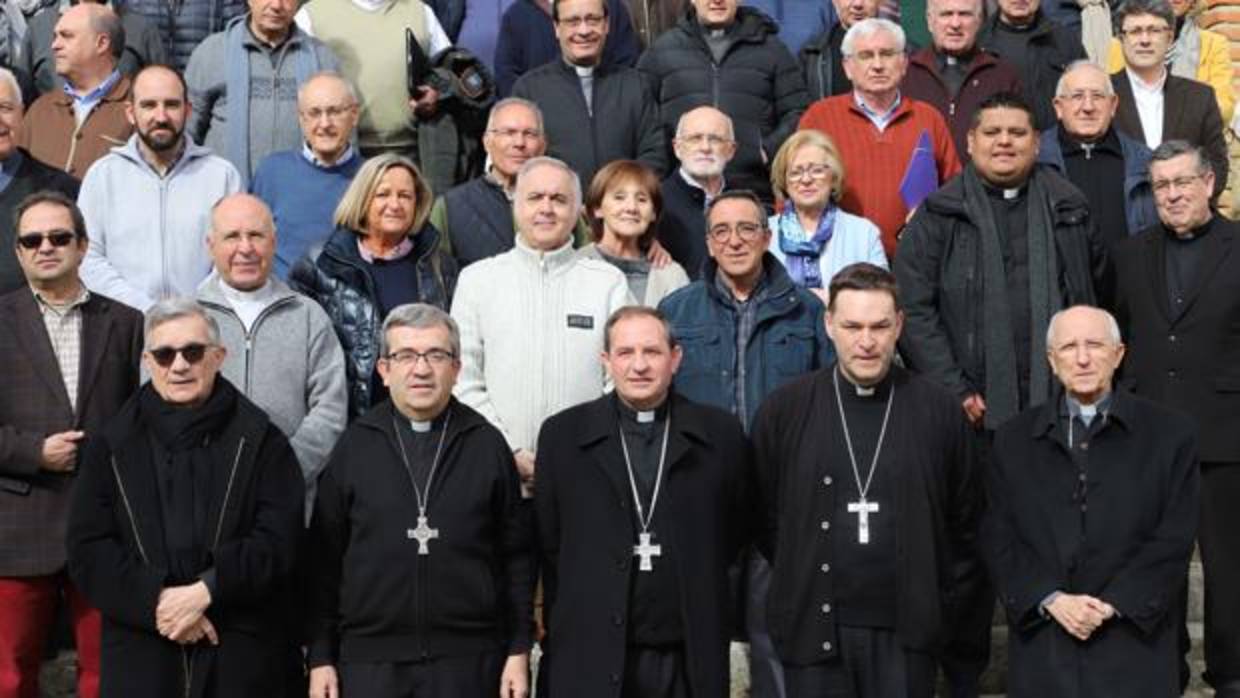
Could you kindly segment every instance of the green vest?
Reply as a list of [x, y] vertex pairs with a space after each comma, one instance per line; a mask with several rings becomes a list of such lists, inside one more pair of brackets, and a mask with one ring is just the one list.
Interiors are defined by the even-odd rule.
[[405, 27], [411, 28], [424, 52], [429, 52], [429, 36], [423, 0], [393, 0], [383, 11], [371, 12], [360, 9], [349, 0], [314, 0], [306, 5], [314, 34], [331, 48], [340, 61], [342, 73], [357, 89], [360, 102], [358, 138], [362, 151], [393, 150], [416, 152], [416, 132], [412, 126], [406, 72]]

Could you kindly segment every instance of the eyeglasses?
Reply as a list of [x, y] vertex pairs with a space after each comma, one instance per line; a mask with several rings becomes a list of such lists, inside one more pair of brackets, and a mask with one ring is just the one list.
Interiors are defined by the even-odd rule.
[[713, 148], [717, 148], [733, 142], [732, 140], [713, 134], [698, 133], [681, 136], [677, 136], [675, 140], [693, 147], [697, 147], [706, 144]]
[[16, 241], [19, 246], [27, 250], [36, 250], [42, 247], [44, 240], [50, 241], [53, 247], [65, 247], [71, 244], [77, 236], [74, 232], [65, 230], [55, 230], [45, 233], [30, 233], [17, 236]]
[[798, 181], [807, 176], [815, 180], [824, 179], [831, 171], [831, 166], [824, 164], [817, 164], [793, 170], [787, 172], [787, 179], [790, 181]]
[[585, 15], [583, 16], [563, 17], [558, 20], [558, 23], [571, 29], [575, 29], [583, 25], [589, 28], [599, 28], [607, 18], [601, 15]]
[[1170, 27], [1164, 26], [1144, 26], [1121, 30], [1120, 32], [1123, 37], [1133, 39], [1140, 39], [1145, 37], [1156, 38], [1162, 35], [1170, 32]]
[[1060, 97], [1069, 101], [1075, 104], [1082, 104], [1087, 101], [1092, 102], [1101, 102], [1107, 100], [1112, 96], [1100, 91], [1077, 90], [1065, 95], [1060, 95]]
[[766, 230], [760, 224], [750, 223], [739, 223], [734, 226], [730, 226], [726, 224], [721, 224], [711, 227], [708, 232], [709, 237], [716, 242], [725, 242], [731, 238], [734, 233], [738, 235], [742, 241], [751, 242], [760, 238]]
[[543, 135], [542, 131], [534, 129], [491, 128], [487, 132], [505, 140], [515, 140], [519, 138], [525, 140], [532, 140], [541, 139]]
[[392, 364], [399, 366], [415, 366], [419, 360], [425, 359], [428, 364], [435, 367], [445, 366], [456, 358], [456, 354], [447, 350], [434, 348], [424, 352], [420, 352], [410, 349], [406, 349], [388, 354], [385, 358]]
[[314, 107], [307, 109], [301, 111], [302, 116], [310, 121], [316, 121], [325, 116], [331, 121], [338, 121], [354, 109], [356, 105], [336, 105], [325, 107]]
[[210, 345], [199, 343], [192, 343], [181, 347], [160, 347], [148, 350], [155, 363], [161, 367], [166, 368], [171, 367], [179, 354], [189, 365], [195, 365], [202, 361]]
[[1201, 174], [1196, 174], [1169, 179], [1155, 180], [1151, 183], [1151, 187], [1154, 192], [1160, 194], [1168, 193], [1173, 187], [1178, 190], [1187, 188], [1205, 176]]

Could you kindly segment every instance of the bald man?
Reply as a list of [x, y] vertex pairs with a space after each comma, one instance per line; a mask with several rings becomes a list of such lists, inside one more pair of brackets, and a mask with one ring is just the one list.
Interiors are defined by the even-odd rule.
[[1188, 416], [1133, 394], [1112, 390], [1112, 378], [1126, 352], [1116, 320], [1102, 309], [1075, 305], [1052, 316], [1046, 339], [1048, 360], [1061, 386], [1055, 397], [1012, 418], [996, 433], [988, 479], [989, 510], [984, 528], [985, 554], [1009, 624], [1008, 694], [1011, 698], [1054, 696], [1172, 696], [1180, 694], [1177, 660], [1177, 598], [1193, 546], [1199, 507], [1196, 431]]
[[124, 50], [124, 31], [119, 17], [107, 6], [91, 3], [74, 5], [66, 10], [55, 26], [52, 48], [56, 73], [65, 81], [65, 89], [47, 92], [34, 102], [26, 116], [26, 125], [21, 134], [20, 145], [41, 161], [81, 179], [90, 166], [109, 152], [112, 147], [123, 144], [134, 129], [126, 117], [126, 104], [130, 95], [131, 81], [117, 69], [118, 61]]
[[198, 291], [198, 300], [219, 325], [221, 343], [228, 351], [221, 370], [225, 377], [269, 415], [273, 423], [289, 438], [305, 478], [307, 523], [313, 506], [317, 477], [347, 420], [347, 387], [343, 354], [328, 316], [316, 302], [295, 292], [271, 275], [277, 240], [271, 212], [259, 198], [248, 194], [235, 194], [221, 199], [213, 208], [206, 243], [213, 262], [213, 273]]

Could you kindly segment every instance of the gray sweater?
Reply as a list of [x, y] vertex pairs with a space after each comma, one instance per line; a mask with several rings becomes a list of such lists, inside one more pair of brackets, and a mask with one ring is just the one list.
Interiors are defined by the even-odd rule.
[[221, 289], [219, 276], [213, 273], [199, 288], [197, 297], [219, 324], [222, 343], [228, 351], [222, 370], [224, 377], [267, 413], [274, 424], [288, 437], [300, 464], [306, 485], [307, 524], [316, 492], [317, 478], [338, 438], [346, 426], [348, 400], [344, 356], [330, 320], [318, 304], [273, 278], [275, 297], [261, 313], [249, 333]]

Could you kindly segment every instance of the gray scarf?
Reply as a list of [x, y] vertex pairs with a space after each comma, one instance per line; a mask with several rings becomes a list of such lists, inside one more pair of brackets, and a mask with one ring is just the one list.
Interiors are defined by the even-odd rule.
[[[974, 166], [968, 165], [962, 173], [965, 212], [978, 230], [981, 237], [983, 306], [984, 317], [983, 346], [985, 379], [984, 396], [986, 402], [985, 427], [994, 430], [1019, 412], [1016, 352], [1011, 324], [1002, 241], [990, 205], [985, 187]], [[1048, 194], [1043, 183], [1043, 178], [1035, 167], [1027, 182], [1028, 219], [1027, 234], [1030, 292], [1030, 350], [1029, 405], [1037, 405], [1045, 400], [1049, 392], [1049, 371], [1040, 337], [1044, 335], [1052, 314], [1061, 307], [1058, 264], [1055, 252], [1053, 218]]]

